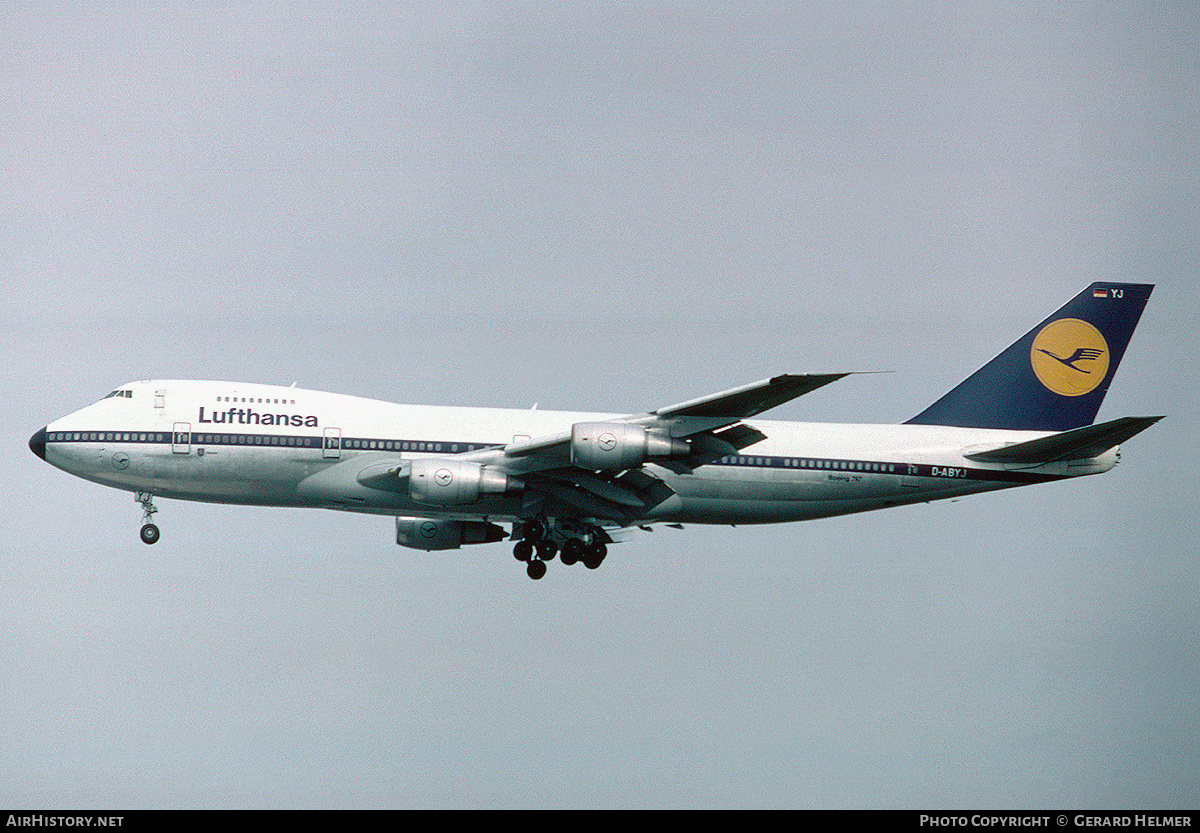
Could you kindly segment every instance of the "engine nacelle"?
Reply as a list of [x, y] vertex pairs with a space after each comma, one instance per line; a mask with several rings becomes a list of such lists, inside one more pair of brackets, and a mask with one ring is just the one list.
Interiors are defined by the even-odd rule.
[[510, 489], [519, 487], [519, 481], [491, 468], [474, 462], [442, 458], [422, 458], [411, 461], [409, 484], [410, 497], [415, 502], [429, 505], [446, 506], [469, 504], [478, 501], [481, 494], [501, 494]]
[[428, 551], [456, 549], [466, 544], [487, 543], [503, 540], [506, 531], [497, 525], [481, 521], [465, 521], [408, 517], [396, 517], [396, 542], [401, 546]]
[[572, 426], [571, 449], [571, 460], [574, 465], [593, 470], [616, 471], [635, 468], [641, 465], [649, 458], [686, 456], [690, 451], [690, 446], [685, 441], [673, 438], [663, 429], [648, 429], [639, 425], [624, 423], [578, 423]]

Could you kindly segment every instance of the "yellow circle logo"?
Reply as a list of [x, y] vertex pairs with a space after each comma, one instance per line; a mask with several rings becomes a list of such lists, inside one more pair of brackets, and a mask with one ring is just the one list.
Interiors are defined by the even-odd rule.
[[1078, 319], [1066, 318], [1051, 322], [1038, 333], [1033, 342], [1030, 355], [1031, 365], [1039, 381], [1052, 392], [1065, 396], [1079, 396], [1090, 392], [1098, 386], [1106, 376], [1109, 364], [1108, 346], [1103, 336], [1093, 325]]

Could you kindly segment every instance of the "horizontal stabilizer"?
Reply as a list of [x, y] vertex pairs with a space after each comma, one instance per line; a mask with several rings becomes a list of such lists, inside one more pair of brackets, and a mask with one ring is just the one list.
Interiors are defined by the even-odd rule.
[[1162, 416], [1148, 417], [1125, 417], [1108, 422], [1084, 427], [1024, 442], [967, 454], [967, 458], [983, 462], [1014, 464], [1037, 464], [1064, 460], [1093, 458], [1120, 444], [1161, 420]]

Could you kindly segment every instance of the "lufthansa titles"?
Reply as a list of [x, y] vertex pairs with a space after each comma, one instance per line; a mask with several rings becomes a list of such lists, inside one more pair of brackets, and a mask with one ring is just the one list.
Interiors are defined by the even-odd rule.
[[253, 410], [245, 408], [232, 408], [222, 411], [217, 411], [207, 414], [204, 406], [199, 406], [198, 422], [203, 424], [214, 423], [252, 425], [282, 425], [296, 427], [319, 427], [318, 418], [314, 415], [283, 414], [259, 413]]

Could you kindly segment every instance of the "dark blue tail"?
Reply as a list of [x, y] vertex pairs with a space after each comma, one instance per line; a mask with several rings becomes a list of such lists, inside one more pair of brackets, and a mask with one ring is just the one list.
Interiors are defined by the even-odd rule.
[[1153, 288], [1150, 284], [1094, 283], [982, 368], [921, 413], [909, 420], [907, 424], [921, 424], [1023, 430], [1062, 431], [1092, 424]]

